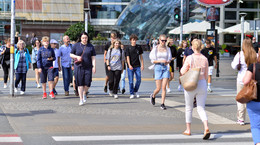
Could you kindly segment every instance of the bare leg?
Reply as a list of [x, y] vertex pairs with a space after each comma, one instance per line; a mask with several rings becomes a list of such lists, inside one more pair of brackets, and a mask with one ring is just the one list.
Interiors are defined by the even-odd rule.
[[43, 92], [46, 92], [46, 83], [42, 83]]
[[59, 78], [57, 75], [54, 79], [53, 88], [55, 88], [58, 82]]
[[109, 79], [108, 75], [107, 77], [106, 75], [105, 82], [105, 86], [107, 86]]
[[85, 86], [84, 85], [84, 89], [83, 94], [86, 94], [88, 91], [89, 87]]
[[204, 122], [203, 120], [204, 130], [204, 135], [206, 132], [207, 131], [209, 130], [208, 125], [208, 121], [206, 119]]
[[83, 99], [83, 93], [84, 87], [82, 86], [78, 86], [78, 91], [80, 99], [81, 102]]
[[168, 78], [164, 78], [162, 81], [162, 95], [161, 93], [162, 97], [162, 101], [161, 99], [162, 103], [160, 104], [164, 104], [166, 95], [166, 85], [168, 81]]
[[40, 79], [38, 69], [35, 69], [35, 75], [37, 86], [39, 83], [39, 77]]
[[186, 123], [186, 130], [183, 132], [186, 134], [191, 134], [191, 123]]
[[153, 98], [158, 94], [161, 89], [162, 81], [163, 80], [156, 80], [156, 88], [153, 93]]
[[[49, 89], [50, 93], [51, 92], [53, 91], [54, 81], [48, 81]], [[46, 86], [45, 89], [46, 91]]]

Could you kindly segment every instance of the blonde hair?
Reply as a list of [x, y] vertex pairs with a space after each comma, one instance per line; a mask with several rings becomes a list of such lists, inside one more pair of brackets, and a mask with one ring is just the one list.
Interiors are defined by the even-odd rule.
[[22, 45], [23, 43], [24, 48], [23, 46], [24, 49], [26, 47], [26, 43], [22, 40], [19, 40], [17, 44], [18, 49], [21, 43]]
[[200, 52], [200, 50], [202, 50], [204, 46], [203, 45], [201, 41], [202, 40], [196, 39], [195, 38], [192, 42], [192, 48]]
[[[186, 40], [182, 40], [182, 43], [181, 43], [179, 48], [183, 48], [183, 44], [186, 43], [187, 44], [186, 48], [187, 46], [188, 48], [188, 42]], [[184, 47], [184, 49], [185, 49], [185, 48]]]
[[109, 49], [113, 49], [115, 45], [116, 42], [119, 42], [119, 46], [121, 47], [121, 41], [119, 39], [115, 39], [112, 43]]
[[43, 38], [42, 36], [42, 42], [49, 42], [49, 37], [48, 36], [44, 36]]
[[257, 55], [253, 47], [252, 42], [250, 38], [247, 38], [243, 40], [242, 47], [243, 52], [245, 57], [245, 61], [247, 65], [247, 67], [251, 64], [256, 63], [257, 61]]

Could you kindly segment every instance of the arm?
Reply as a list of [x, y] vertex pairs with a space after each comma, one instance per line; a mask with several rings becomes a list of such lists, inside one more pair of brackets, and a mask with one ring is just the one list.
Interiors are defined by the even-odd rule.
[[92, 70], [95, 75], [96, 71], [96, 60], [95, 56], [91, 56], [92, 60], [92, 64], [93, 66]]
[[42, 62], [41, 51], [42, 50], [39, 50], [37, 56], [37, 64], [38, 72], [42, 73], [41, 72]]
[[106, 63], [106, 59], [107, 51], [105, 49], [104, 54], [104, 63]]
[[206, 81], [208, 78], [208, 60], [206, 58], [205, 65], [206, 63], [205, 67], [206, 65], [204, 76]]
[[243, 81], [244, 85], [247, 85], [250, 81], [252, 78], [253, 73], [252, 72], [247, 70], [245, 75], [242, 81]]
[[141, 71], [145, 70], [144, 69], [144, 63], [142, 54], [140, 55], [141, 65]]
[[124, 66], [125, 62], [124, 60], [120, 61], [122, 62], [122, 69], [121, 74], [122, 74], [124, 70]]
[[231, 66], [235, 71], [237, 68], [238, 63], [239, 65], [239, 53], [237, 53], [233, 60], [231, 64]]
[[215, 64], [215, 70], [217, 67], [217, 56], [215, 54], [214, 58]]
[[111, 69], [111, 68], [109, 64], [109, 60], [107, 58], [106, 62], [109, 72]]
[[[190, 66], [190, 64], [188, 62], [190, 61], [184, 61], [183, 66], [181, 69], [181, 72], [180, 70], [181, 75], [183, 75], [189, 70]], [[187, 60], [190, 58], [188, 56], [188, 59]]]
[[58, 68], [60, 72], [61, 70], [61, 64], [60, 57], [58, 57]]
[[125, 57], [127, 58], [127, 63], [129, 67], [130, 70], [133, 70], [133, 68], [130, 63], [130, 57], [129, 56]]

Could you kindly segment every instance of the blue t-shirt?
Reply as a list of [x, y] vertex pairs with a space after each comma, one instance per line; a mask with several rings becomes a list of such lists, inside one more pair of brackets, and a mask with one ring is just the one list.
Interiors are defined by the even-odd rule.
[[59, 68], [58, 61], [58, 57], [60, 57], [59, 50], [60, 49], [54, 48], [55, 56], [56, 58], [54, 62], [53, 60], [53, 67], [55, 68]]
[[[75, 46], [72, 47], [71, 54], [76, 54], [74, 55], [81, 56], [82, 54], [82, 58], [82, 62], [79, 64], [74, 64], [74, 66], [78, 67], [80, 66], [86, 69], [92, 69], [93, 65], [92, 64], [92, 56], [96, 56], [96, 53], [93, 45], [89, 43], [86, 45], [84, 45], [80, 42], [77, 43], [73, 45]], [[83, 56], [82, 53], [83, 53], [84, 48], [85, 50]]]
[[194, 53], [191, 47], [187, 47], [185, 50], [184, 54], [186, 57]]

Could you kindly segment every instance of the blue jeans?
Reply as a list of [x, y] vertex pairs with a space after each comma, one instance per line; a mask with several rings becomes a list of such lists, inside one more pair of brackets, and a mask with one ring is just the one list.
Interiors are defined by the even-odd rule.
[[65, 91], [69, 91], [69, 86], [71, 81], [72, 73], [71, 67], [63, 67], [62, 65], [62, 71], [63, 79], [64, 89]]
[[247, 109], [250, 120], [251, 130], [254, 143], [254, 144], [259, 143], [260, 143], [260, 102], [251, 101], [247, 103]]
[[[131, 70], [128, 68], [127, 67], [128, 73], [128, 78], [129, 82], [130, 94], [133, 95], [134, 95], [135, 92], [138, 92], [141, 82], [141, 72], [140, 67], [135, 67], [137, 68], [133, 68], [133, 70]], [[133, 83], [134, 73], [136, 77], [136, 82], [135, 87], [134, 87]]]
[[[125, 89], [125, 82], [126, 74], [126, 70], [123, 70], [123, 73], [121, 75], [121, 85], [122, 89]], [[119, 88], [120, 90], [120, 87]]]

